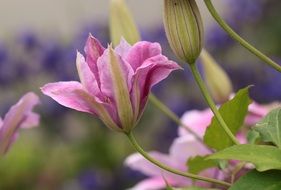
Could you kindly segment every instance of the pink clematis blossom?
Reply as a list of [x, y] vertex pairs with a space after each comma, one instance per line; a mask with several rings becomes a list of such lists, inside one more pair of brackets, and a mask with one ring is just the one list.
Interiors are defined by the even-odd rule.
[[[136, 153], [129, 156], [125, 161], [125, 165], [133, 169], [141, 172], [149, 177], [135, 185], [131, 190], [157, 190], [164, 189], [166, 185], [165, 179], [171, 186], [180, 187], [185, 187], [193, 185], [192, 180], [172, 174], [162, 170], [148, 161], [139, 154]], [[186, 161], [190, 158], [199, 155], [203, 156], [211, 153], [211, 151], [195, 139], [184, 127], [178, 127], [178, 137], [173, 142], [169, 150], [169, 154], [165, 154], [155, 151], [151, 151], [150, 155], [161, 162], [174, 168], [183, 171], [187, 171]], [[203, 138], [205, 132], [212, 119], [213, 115], [212, 111], [209, 108], [204, 110], [194, 110], [188, 111], [182, 116], [181, 121], [188, 126], [199, 136]], [[260, 120], [270, 111], [270, 107], [260, 105], [254, 102], [249, 107], [248, 114], [245, 120], [245, 125], [253, 125]], [[221, 171], [215, 168], [208, 169], [200, 173], [200, 175], [219, 179], [223, 180], [228, 175]], [[238, 133], [237, 137], [241, 143], [246, 143], [246, 136]], [[196, 185], [207, 187], [211, 185], [203, 182], [197, 182]]]
[[[157, 190], [164, 189], [167, 181], [171, 186], [179, 187], [183, 187], [190, 186], [194, 184], [193, 180], [173, 174], [163, 170], [149, 162], [138, 153], [136, 153], [129, 156], [125, 161], [125, 165], [131, 168], [131, 169], [139, 171], [150, 177], [140, 182], [131, 189], [134, 190]], [[181, 136], [175, 139], [171, 146], [169, 150], [169, 154], [165, 154], [155, 151], [148, 152], [150, 155], [157, 160], [171, 167], [184, 172], [188, 169], [186, 165], [187, 159], [193, 157], [197, 155], [201, 155], [203, 156], [212, 153], [206, 147], [196, 140], [193, 136], [189, 135], [184, 135], [186, 136]], [[202, 172], [201, 174], [208, 177], [212, 177], [216, 174], [214, 169], [209, 169]], [[210, 187], [208, 183], [202, 182], [196, 182], [196, 184], [205, 187]]]
[[32, 111], [33, 107], [39, 103], [39, 99], [38, 96], [31, 92], [30, 92], [25, 95], [13, 106], [12, 106], [8, 112], [5, 116], [3, 120], [0, 117], [0, 155], [4, 155], [8, 150], [10, 146], [16, 139], [18, 135], [18, 130], [21, 128], [30, 128], [38, 125], [40, 116]]
[[[201, 111], [199, 110], [193, 110], [185, 112], [181, 119], [183, 123], [184, 123], [188, 126], [196, 133], [200, 136], [203, 137], [207, 128], [211, 122], [213, 115], [213, 114], [210, 108]], [[254, 102], [250, 104], [248, 108], [248, 112], [245, 119], [244, 124], [248, 126], [251, 126], [255, 124], [259, 121], [264, 117], [265, 117], [267, 113], [271, 110], [271, 106], [265, 105], [261, 105], [255, 102]], [[180, 135], [189, 134], [187, 130], [180, 128]], [[245, 137], [242, 137], [239, 133], [238, 135], [238, 139], [241, 140], [241, 143], [245, 143]]]
[[110, 45], [106, 50], [97, 39], [90, 35], [86, 43], [85, 48], [86, 58], [77, 51], [77, 58], [76, 62], [78, 73], [80, 78], [80, 82], [73, 81], [65, 82], [50, 83], [41, 88], [43, 93], [49, 96], [62, 105], [82, 112], [86, 112], [98, 117], [110, 128], [116, 131], [123, 132], [129, 132], [136, 124], [140, 118], [144, 110], [151, 87], [167, 77], [172, 71], [181, 68], [176, 63], [169, 60], [161, 54], [161, 48], [159, 44], [142, 41], [130, 46], [123, 38], [119, 44], [114, 50]]

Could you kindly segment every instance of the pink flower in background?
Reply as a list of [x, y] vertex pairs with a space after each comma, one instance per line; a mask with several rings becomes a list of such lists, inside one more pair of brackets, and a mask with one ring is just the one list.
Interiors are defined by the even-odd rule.
[[[155, 151], [150, 152], [150, 155], [161, 162], [172, 167], [182, 171], [187, 171], [186, 163], [188, 159], [197, 155], [201, 155], [203, 156], [211, 153], [212, 152], [199, 142], [183, 127], [178, 127], [178, 133], [179, 137], [176, 138], [169, 149], [169, 154], [165, 154]], [[166, 185], [165, 180], [172, 186], [180, 187], [184, 187], [192, 185], [192, 180], [172, 174], [162, 170], [148, 161], [139, 154], [135, 153], [128, 157], [125, 161], [125, 165], [131, 168], [131, 169], [139, 171], [148, 176], [149, 178], [140, 182], [131, 189], [134, 190], [157, 190], [164, 189]], [[205, 131], [210, 123], [213, 116], [212, 112], [209, 108], [204, 110], [195, 110], [187, 111], [181, 118], [182, 122], [188, 126], [199, 136], [203, 138]], [[264, 117], [270, 110], [267, 106], [263, 106], [253, 102], [249, 107], [249, 111], [244, 123], [247, 125], [253, 125]], [[207, 169], [200, 174], [202, 175], [215, 178], [223, 179], [228, 175], [215, 168], [211, 169]], [[246, 137], [242, 134], [238, 134], [237, 137], [241, 143], [246, 143]], [[209, 184], [202, 182], [197, 182], [197, 185], [206, 187], [210, 187]]]
[[86, 112], [97, 116], [110, 128], [117, 131], [129, 132], [136, 124], [140, 118], [144, 110], [151, 87], [167, 77], [172, 71], [180, 68], [177, 64], [167, 59], [161, 52], [161, 48], [159, 44], [142, 41], [131, 46], [124, 40], [114, 49], [110, 46], [106, 49], [101, 45], [99, 41], [90, 35], [85, 46], [86, 59], [78, 51], [76, 63], [80, 79], [80, 83], [75, 81], [51, 83], [45, 85], [41, 90], [44, 94], [49, 96], [62, 105], [82, 112]]
[[[201, 111], [199, 110], [193, 110], [185, 112], [181, 119], [183, 123], [190, 127], [190, 128], [200, 136], [203, 137], [207, 128], [211, 122], [213, 115], [213, 114], [210, 108]], [[269, 105], [261, 105], [255, 102], [254, 102], [249, 105], [248, 111], [248, 115], [247, 113], [244, 124], [248, 126], [251, 126], [255, 124], [259, 121], [271, 110]], [[189, 132], [183, 128], [179, 128], [179, 133], [182, 135], [189, 134]], [[240, 143], [245, 143], [245, 138], [247, 137], [243, 137], [243, 138], [239, 140], [243, 141]], [[240, 136], [241, 137], [242, 136], [238, 134], [238, 136]]]
[[[131, 168], [131, 169], [139, 171], [150, 177], [142, 181], [132, 188], [132, 190], [156, 190], [165, 189], [166, 185], [165, 179], [171, 186], [180, 187], [184, 187], [193, 185], [192, 179], [185, 178], [168, 172], [161, 169], [156, 166], [148, 161], [139, 154], [136, 153], [129, 156], [125, 161], [125, 165]], [[176, 169], [183, 171], [187, 171], [187, 167], [186, 165], [187, 159], [193, 157], [197, 155], [201, 155], [203, 156], [209, 154], [210, 152], [206, 147], [196, 140], [193, 136], [189, 135], [184, 135], [186, 136], [181, 136], [175, 139], [169, 150], [169, 154], [165, 154], [155, 151], [149, 152], [150, 155], [164, 164]], [[201, 174], [205, 176], [212, 177], [215, 175], [215, 169], [209, 169], [202, 172]], [[205, 187], [210, 187], [210, 184], [203, 182], [196, 182], [196, 185], [204, 186]]]
[[38, 96], [31, 92], [29, 92], [21, 98], [18, 102], [18, 103], [11, 107], [7, 114], [5, 116], [3, 120], [0, 117], [0, 155], [1, 155], [5, 154], [8, 150], [11, 144], [14, 142], [18, 135], [18, 130], [21, 128], [30, 128], [38, 125], [40, 116], [32, 111], [33, 107], [39, 103], [39, 99]]
[[268, 114], [271, 109], [271, 108], [270, 104], [268, 107], [267, 105], [265, 106], [259, 104], [255, 102], [254, 102], [250, 104], [248, 110], [248, 114], [245, 119], [245, 124], [250, 126], [253, 125], [257, 123], [264, 117]]

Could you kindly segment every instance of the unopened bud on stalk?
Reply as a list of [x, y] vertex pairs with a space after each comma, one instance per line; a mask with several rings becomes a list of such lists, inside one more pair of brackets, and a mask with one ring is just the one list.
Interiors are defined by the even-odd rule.
[[201, 51], [203, 44], [203, 26], [201, 16], [195, 0], [164, 0], [164, 24], [167, 37], [170, 45], [173, 51], [178, 58], [190, 64], [194, 63], [198, 57]]
[[124, 0], [111, 0], [110, 9], [110, 30], [111, 40], [114, 46], [115, 46], [119, 43], [121, 38], [124, 37], [129, 44], [133, 44], [140, 40], [140, 36], [138, 30], [131, 14]]
[[221, 103], [227, 101], [233, 91], [232, 84], [230, 79], [227, 74], [207, 51], [203, 49], [200, 56], [201, 61], [203, 65], [204, 73], [204, 77], [211, 94], [215, 100], [219, 103]]

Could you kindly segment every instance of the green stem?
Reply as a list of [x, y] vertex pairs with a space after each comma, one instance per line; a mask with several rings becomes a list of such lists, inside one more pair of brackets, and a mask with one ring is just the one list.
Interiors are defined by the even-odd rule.
[[225, 122], [218, 110], [211, 96], [208, 91], [206, 86], [197, 68], [195, 63], [191, 64], [189, 64], [193, 75], [204, 97], [210, 108], [214, 114], [216, 118], [220, 124], [229, 137], [233, 142], [234, 143], [238, 145], [240, 144], [239, 142], [232, 133]]
[[241, 162], [237, 164], [232, 172], [231, 177], [231, 182], [233, 185], [236, 176], [238, 172], [242, 169], [243, 169], [246, 164], [246, 162]]
[[205, 181], [210, 183], [214, 183], [229, 187], [232, 184], [222, 181], [211, 178], [201, 176], [185, 172], [180, 171], [163, 164], [157, 160], [156, 160], [149, 155], [149, 154], [145, 152], [137, 142], [134, 136], [131, 131], [131, 133], [126, 134], [128, 137], [132, 145], [133, 145], [137, 152], [138, 152], [145, 158], [152, 163], [161, 168], [174, 174], [189, 178], [191, 178], [197, 180]]
[[277, 71], [281, 72], [281, 66], [265, 55], [260, 51], [254, 47], [241, 37], [223, 20], [214, 7], [211, 0], [204, 0], [205, 3], [209, 11], [213, 17], [217, 22], [232, 38], [238, 42], [252, 53], [262, 60]]
[[192, 134], [198, 141], [205, 145], [202, 138], [186, 125], [182, 122], [180, 118], [173, 112], [164, 104], [153, 94], [151, 93], [149, 97], [150, 102], [152, 103], [161, 111], [172, 120], [178, 125], [185, 128], [188, 132]]

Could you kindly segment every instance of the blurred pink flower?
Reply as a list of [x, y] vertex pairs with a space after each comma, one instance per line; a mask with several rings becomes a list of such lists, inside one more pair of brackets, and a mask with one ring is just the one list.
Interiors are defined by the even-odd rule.
[[250, 126], [255, 124], [257, 123], [264, 117], [268, 114], [271, 109], [271, 106], [266, 105], [264, 106], [259, 104], [255, 102], [254, 102], [250, 104], [248, 110], [248, 114], [245, 119], [245, 124]]
[[109, 128], [118, 131], [128, 132], [136, 125], [142, 114], [146, 104], [151, 87], [167, 77], [171, 71], [181, 68], [175, 62], [168, 60], [161, 52], [161, 48], [159, 44], [142, 41], [130, 46], [123, 38], [119, 45], [113, 50], [110, 45], [106, 50], [95, 37], [90, 35], [85, 46], [86, 59], [78, 51], [76, 63], [81, 82], [72, 81], [68, 82], [64, 82], [50, 83], [42, 87], [42, 92], [49, 96], [62, 105], [76, 110], [89, 113], [99, 117]]
[[[170, 173], [161, 169], [148, 161], [139, 154], [136, 153], [129, 156], [125, 161], [125, 165], [131, 168], [131, 169], [139, 171], [150, 177], [142, 181], [132, 188], [132, 190], [157, 190], [164, 189], [166, 185], [165, 179], [171, 186], [184, 187], [192, 185], [194, 183], [193, 180]], [[152, 157], [169, 166], [176, 169], [183, 171], [187, 171], [187, 167], [186, 165], [187, 159], [193, 157], [197, 155], [201, 155], [203, 156], [211, 153], [204, 145], [196, 140], [193, 136], [189, 135], [184, 135], [186, 136], [181, 136], [175, 139], [169, 150], [169, 154], [164, 154], [156, 151], [148, 152]], [[209, 169], [202, 172], [201, 174], [205, 176], [212, 177], [215, 175], [216, 170], [212, 169]], [[196, 182], [196, 184], [201, 186], [208, 187], [209, 184], [204, 182]]]
[[[169, 149], [169, 154], [165, 154], [155, 151], [150, 152], [150, 155], [161, 162], [172, 167], [182, 171], [187, 171], [186, 161], [190, 158], [199, 155], [203, 156], [211, 153], [212, 152], [199, 142], [183, 127], [178, 127], [178, 133], [179, 137], [176, 138]], [[125, 165], [131, 168], [131, 169], [139, 171], [150, 177], [142, 181], [132, 188], [132, 190], [157, 190], [164, 189], [166, 185], [165, 180], [172, 186], [179, 187], [184, 187], [193, 185], [192, 180], [178, 176], [162, 170], [148, 161], [139, 154], [135, 153], [128, 157], [125, 161]], [[209, 108], [204, 110], [195, 110], [187, 111], [181, 118], [182, 122], [188, 126], [199, 136], [203, 138], [206, 129], [211, 122], [213, 115], [212, 111]], [[244, 123], [247, 125], [253, 125], [265, 116], [270, 110], [267, 106], [263, 106], [253, 102], [249, 107], [249, 111]], [[226, 177], [225, 173], [215, 168], [205, 170], [200, 174], [209, 177], [215, 177], [222, 180]], [[242, 134], [238, 134], [237, 137], [241, 143], [246, 143], [246, 137]], [[202, 182], [197, 182], [197, 185], [208, 187], [209, 184]]]
[[25, 95], [13, 106], [10, 109], [5, 116], [3, 120], [0, 117], [0, 155], [1, 155], [5, 154], [8, 150], [10, 146], [16, 139], [18, 135], [18, 129], [21, 128], [30, 128], [38, 125], [39, 123], [39, 115], [33, 112], [32, 111], [33, 107], [39, 103], [39, 100], [38, 96], [31, 92], [30, 92]]
[[[202, 111], [198, 110], [194, 110], [188, 111], [184, 113], [181, 119], [183, 123], [190, 127], [192, 130], [200, 136], [203, 137], [207, 128], [211, 122], [213, 115], [212, 111], [208, 108]], [[248, 126], [251, 126], [255, 124], [259, 121], [271, 110], [269, 105], [261, 105], [255, 102], [254, 102], [250, 104], [248, 109], [248, 113], [245, 119], [244, 124]], [[179, 128], [179, 132], [182, 136], [183, 135], [189, 134], [188, 131], [183, 128]], [[241, 134], [238, 134], [239, 141], [240, 139], [242, 144], [246, 142], [246, 140], [244, 136], [242, 138]]]

